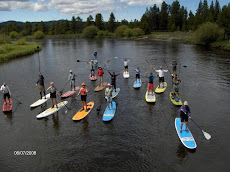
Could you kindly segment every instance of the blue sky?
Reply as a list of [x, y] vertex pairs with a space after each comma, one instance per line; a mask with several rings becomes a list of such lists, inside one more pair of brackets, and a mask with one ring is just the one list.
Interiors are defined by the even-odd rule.
[[[128, 21], [136, 19], [140, 20], [141, 17], [145, 11], [147, 7], [153, 6], [153, 4], [157, 4], [159, 7], [163, 0], [0, 0], [0, 22], [11, 20], [20, 21], [32, 21], [48, 21], [53, 20], [66, 19], [70, 20], [74, 16], [80, 16], [84, 21], [91, 14], [94, 18], [96, 13], [102, 13], [104, 20], [107, 21], [111, 12], [115, 13], [116, 20], [128, 19]], [[200, 0], [179, 0], [180, 4], [186, 7], [188, 11], [191, 10], [195, 13], [198, 6]], [[221, 6], [226, 5], [230, 2], [229, 0], [219, 0]], [[171, 5], [174, 0], [165, 0], [166, 3]], [[211, 0], [208, 0], [208, 4], [211, 5]]]

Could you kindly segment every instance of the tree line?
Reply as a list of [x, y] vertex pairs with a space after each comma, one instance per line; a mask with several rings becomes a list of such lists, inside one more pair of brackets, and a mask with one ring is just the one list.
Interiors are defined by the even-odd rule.
[[116, 19], [113, 13], [111, 13], [108, 21], [104, 21], [103, 17], [101, 13], [96, 14], [94, 18], [91, 14], [84, 22], [79, 16], [77, 17], [73, 16], [71, 21], [67, 20], [54, 21], [50, 22], [25, 22], [22, 26], [17, 23], [8, 23], [1, 29], [1, 33], [9, 35], [13, 31], [20, 33], [22, 36], [31, 35], [37, 31], [41, 31], [45, 34], [53, 35], [82, 33], [83, 29], [87, 27], [92, 25], [96, 26], [99, 30], [104, 31], [108, 31], [113, 33], [120, 26], [125, 25], [129, 28], [133, 29], [135, 28], [139, 28], [143, 30], [145, 35], [155, 31], [195, 31], [202, 24], [207, 22], [216, 23], [222, 28], [224, 29], [224, 34], [229, 40], [230, 32], [230, 3], [225, 5], [221, 8], [218, 0], [212, 1], [210, 5], [208, 4], [207, 0], [200, 1], [197, 9], [195, 13], [191, 11], [187, 11], [186, 7], [180, 5], [179, 0], [174, 0], [171, 5], [168, 4], [164, 1], [159, 9], [156, 4], [151, 7], [147, 8], [145, 12], [142, 16], [140, 20], [128, 21], [124, 19], [120, 21], [116, 21]]

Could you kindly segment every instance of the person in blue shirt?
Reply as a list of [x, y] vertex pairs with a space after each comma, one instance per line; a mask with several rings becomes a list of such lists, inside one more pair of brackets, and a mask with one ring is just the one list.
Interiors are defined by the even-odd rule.
[[136, 72], [136, 83], [138, 78], [139, 80], [140, 78], [141, 72], [138, 66], [134, 71]]
[[97, 64], [98, 63], [97, 56], [97, 52], [94, 52], [94, 59], [95, 57], [94, 63]]
[[148, 93], [149, 95], [151, 91], [152, 93], [152, 97], [154, 93], [154, 83], [153, 85], [154, 78], [157, 76], [153, 75], [152, 71], [149, 75], [148, 75], [147, 71], [145, 75], [148, 79]]
[[181, 106], [178, 112], [180, 113], [181, 123], [180, 129], [180, 133], [182, 133], [182, 128], [184, 121], [186, 126], [186, 131], [188, 131], [188, 118], [191, 118], [191, 113], [190, 109], [188, 105], [188, 102], [186, 101], [185, 100], [184, 105]]

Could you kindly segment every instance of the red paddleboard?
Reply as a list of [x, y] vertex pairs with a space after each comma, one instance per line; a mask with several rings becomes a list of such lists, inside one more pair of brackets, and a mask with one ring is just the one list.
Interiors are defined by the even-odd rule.
[[66, 98], [71, 96], [74, 95], [78, 90], [79, 92], [80, 87], [79, 86], [74, 88], [76, 89], [72, 91], [68, 91], [60, 96], [63, 98]]
[[92, 77], [91, 78], [91, 74], [90, 73], [89, 78], [91, 81], [96, 81], [97, 80], [97, 76], [96, 75]]
[[8, 99], [6, 99], [6, 103], [7, 101], [6, 105], [5, 102], [3, 103], [2, 110], [3, 112], [7, 112], [12, 111], [13, 105], [12, 99], [10, 97], [10, 103]]

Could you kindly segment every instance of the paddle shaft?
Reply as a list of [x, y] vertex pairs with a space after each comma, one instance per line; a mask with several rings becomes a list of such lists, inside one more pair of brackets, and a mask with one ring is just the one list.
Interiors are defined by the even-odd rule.
[[22, 103], [12, 96], [11, 97], [16, 100], [19, 104], [23, 104]]
[[[69, 108], [68, 107], [65, 103], [64, 105], [68, 110], [72, 110]], [[58, 96], [60, 99], [62, 98], [58, 95]]]
[[67, 84], [68, 84], [69, 80], [68, 80], [61, 91], [60, 90], [61, 95], [63, 91]]
[[192, 119], [190, 118], [198, 128], [202, 131], [203, 131], [201, 127]]

